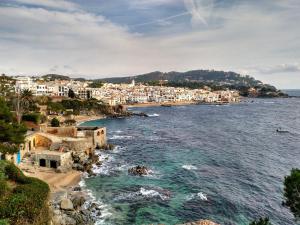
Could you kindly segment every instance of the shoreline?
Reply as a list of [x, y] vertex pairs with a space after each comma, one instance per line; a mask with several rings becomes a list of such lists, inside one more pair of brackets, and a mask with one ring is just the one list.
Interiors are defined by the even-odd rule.
[[163, 107], [164, 105], [171, 106], [178, 106], [191, 105], [195, 105], [199, 103], [195, 101], [184, 101], [182, 102], [171, 102], [159, 103], [155, 102], [141, 103], [127, 104], [123, 105], [129, 108], [140, 107], [154, 107], [161, 106]]
[[80, 126], [82, 124], [86, 122], [98, 120], [103, 119], [107, 118], [106, 117], [105, 115], [100, 115], [96, 116], [78, 116], [78, 118], [74, 118], [76, 121], [76, 126]]

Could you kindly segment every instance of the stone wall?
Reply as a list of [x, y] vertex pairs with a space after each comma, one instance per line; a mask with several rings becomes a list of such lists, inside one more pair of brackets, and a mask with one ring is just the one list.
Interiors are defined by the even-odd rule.
[[39, 152], [41, 153], [36, 153], [35, 158], [36, 163], [39, 165], [40, 165], [40, 160], [45, 160], [45, 167], [51, 168], [50, 167], [50, 161], [56, 161], [57, 163], [57, 167], [62, 166], [67, 168], [71, 167], [72, 163], [72, 159], [71, 152], [69, 152], [58, 154], [52, 154], [48, 152]]
[[47, 127], [46, 130], [47, 134], [48, 133], [62, 137], [77, 137], [77, 128], [75, 127]]
[[76, 140], [63, 140], [62, 145], [63, 146], [68, 149], [77, 153], [84, 153], [88, 154], [92, 152], [93, 152], [94, 148], [93, 141], [91, 137], [87, 138], [83, 138]]

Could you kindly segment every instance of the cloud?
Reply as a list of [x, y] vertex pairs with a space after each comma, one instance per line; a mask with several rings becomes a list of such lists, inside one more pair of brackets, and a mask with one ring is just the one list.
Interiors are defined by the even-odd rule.
[[[138, 74], [155, 70], [168, 71], [175, 70], [182, 71], [194, 69], [210, 69], [239, 71], [244, 68], [251, 72], [249, 75], [254, 75], [266, 82], [280, 85], [282, 81], [276, 75], [281, 73], [275, 71], [287, 71], [288, 81], [284, 86], [294, 86], [300, 83], [300, 79], [293, 75], [299, 68], [298, 64], [282, 64], [282, 62], [300, 62], [300, 30], [298, 26], [300, 5], [293, 0], [288, 0], [278, 5], [269, 1], [262, 1], [258, 3], [253, 1], [236, 1], [234, 5], [225, 8], [215, 4], [214, 1], [186, 1], [180, 10], [170, 12], [168, 7], [173, 7], [171, 0], [140, 1], [150, 7], [143, 13], [155, 14], [155, 10], [159, 9], [168, 11], [165, 15], [155, 20], [146, 21], [142, 19], [139, 27], [147, 29], [147, 24], [158, 24], [160, 33], [142, 33], [137, 29], [133, 33], [128, 24], [122, 25], [112, 22], [112, 18], [126, 12], [125, 8], [119, 9], [112, 14], [104, 16], [101, 12], [93, 13], [83, 9], [81, 5], [66, 1], [45, 0], [47, 1], [18, 0], [20, 5], [0, 5], [0, 58], [1, 64], [0, 73], [37, 75], [52, 72], [74, 76], [85, 75], [91, 77], [102, 77]], [[248, 67], [249, 65], [279, 65], [265, 69], [266, 77], [262, 71]], [[186, 23], [175, 23], [180, 19], [185, 19]], [[193, 26], [189, 25], [189, 15], [191, 15]], [[32, 7], [34, 1], [38, 7]], [[77, 10], [66, 10], [73, 7]], [[156, 8], [151, 10], [150, 4]], [[294, 4], [290, 8], [289, 2]]]
[[47, 7], [57, 9], [71, 10], [75, 10], [78, 9], [78, 5], [75, 4], [71, 2], [63, 0], [26, 0], [13, 0], [14, 2], [27, 5], [31, 5], [43, 7]]
[[213, 0], [184, 0], [184, 3], [186, 8], [190, 13], [192, 17], [191, 18], [192, 25], [199, 25], [199, 23], [201, 23], [207, 25], [207, 20], [211, 14], [212, 13], [213, 5]]
[[300, 65], [297, 63], [293, 63], [295, 64], [282, 64], [271, 66], [262, 67], [254, 68], [253, 69], [260, 73], [267, 74], [285, 73], [299, 73], [300, 71]]

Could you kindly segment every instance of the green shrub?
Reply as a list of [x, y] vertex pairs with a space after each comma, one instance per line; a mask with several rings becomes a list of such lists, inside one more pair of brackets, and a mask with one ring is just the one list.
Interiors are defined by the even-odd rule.
[[59, 127], [60, 125], [60, 123], [58, 119], [57, 118], [53, 118], [51, 121], [51, 126], [54, 127]]
[[36, 178], [26, 177], [17, 167], [12, 164], [8, 164], [5, 168], [5, 172], [9, 179], [15, 181], [17, 185], [12, 192], [8, 194], [6, 198], [1, 202], [0, 213], [0, 219], [7, 219], [12, 224], [18, 225], [29, 224], [46, 224], [49, 217], [48, 212], [48, 208], [47, 203], [48, 195], [50, 190], [48, 185], [44, 182]]
[[28, 113], [30, 114], [25, 114], [22, 116], [22, 120], [24, 121], [28, 121], [33, 122], [36, 124], [40, 123], [41, 117], [42, 116], [38, 113]]
[[0, 219], [0, 225], [9, 225], [9, 223], [7, 219]]
[[26, 178], [22, 171], [14, 165], [11, 163], [9, 163], [5, 168], [4, 170], [6, 175], [7, 175], [8, 179], [15, 181], [15, 182], [23, 184], [26, 183]]
[[300, 170], [298, 169], [292, 169], [291, 173], [290, 175], [285, 177], [284, 182], [284, 191], [285, 203], [284, 201], [285, 206], [288, 206], [296, 218], [300, 218], [300, 197], [299, 193], [300, 181]]
[[6, 193], [8, 188], [7, 185], [6, 181], [4, 179], [0, 179], [0, 201], [2, 198]]

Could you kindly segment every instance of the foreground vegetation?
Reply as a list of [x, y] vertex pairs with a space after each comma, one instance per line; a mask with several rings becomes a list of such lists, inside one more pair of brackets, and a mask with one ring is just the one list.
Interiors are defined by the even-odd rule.
[[19, 169], [13, 164], [3, 160], [0, 163], [0, 224], [21, 225], [43, 225], [48, 223], [49, 219], [48, 207], [47, 203], [49, 192], [49, 186], [44, 182], [38, 179], [25, 176], [20, 169]]

